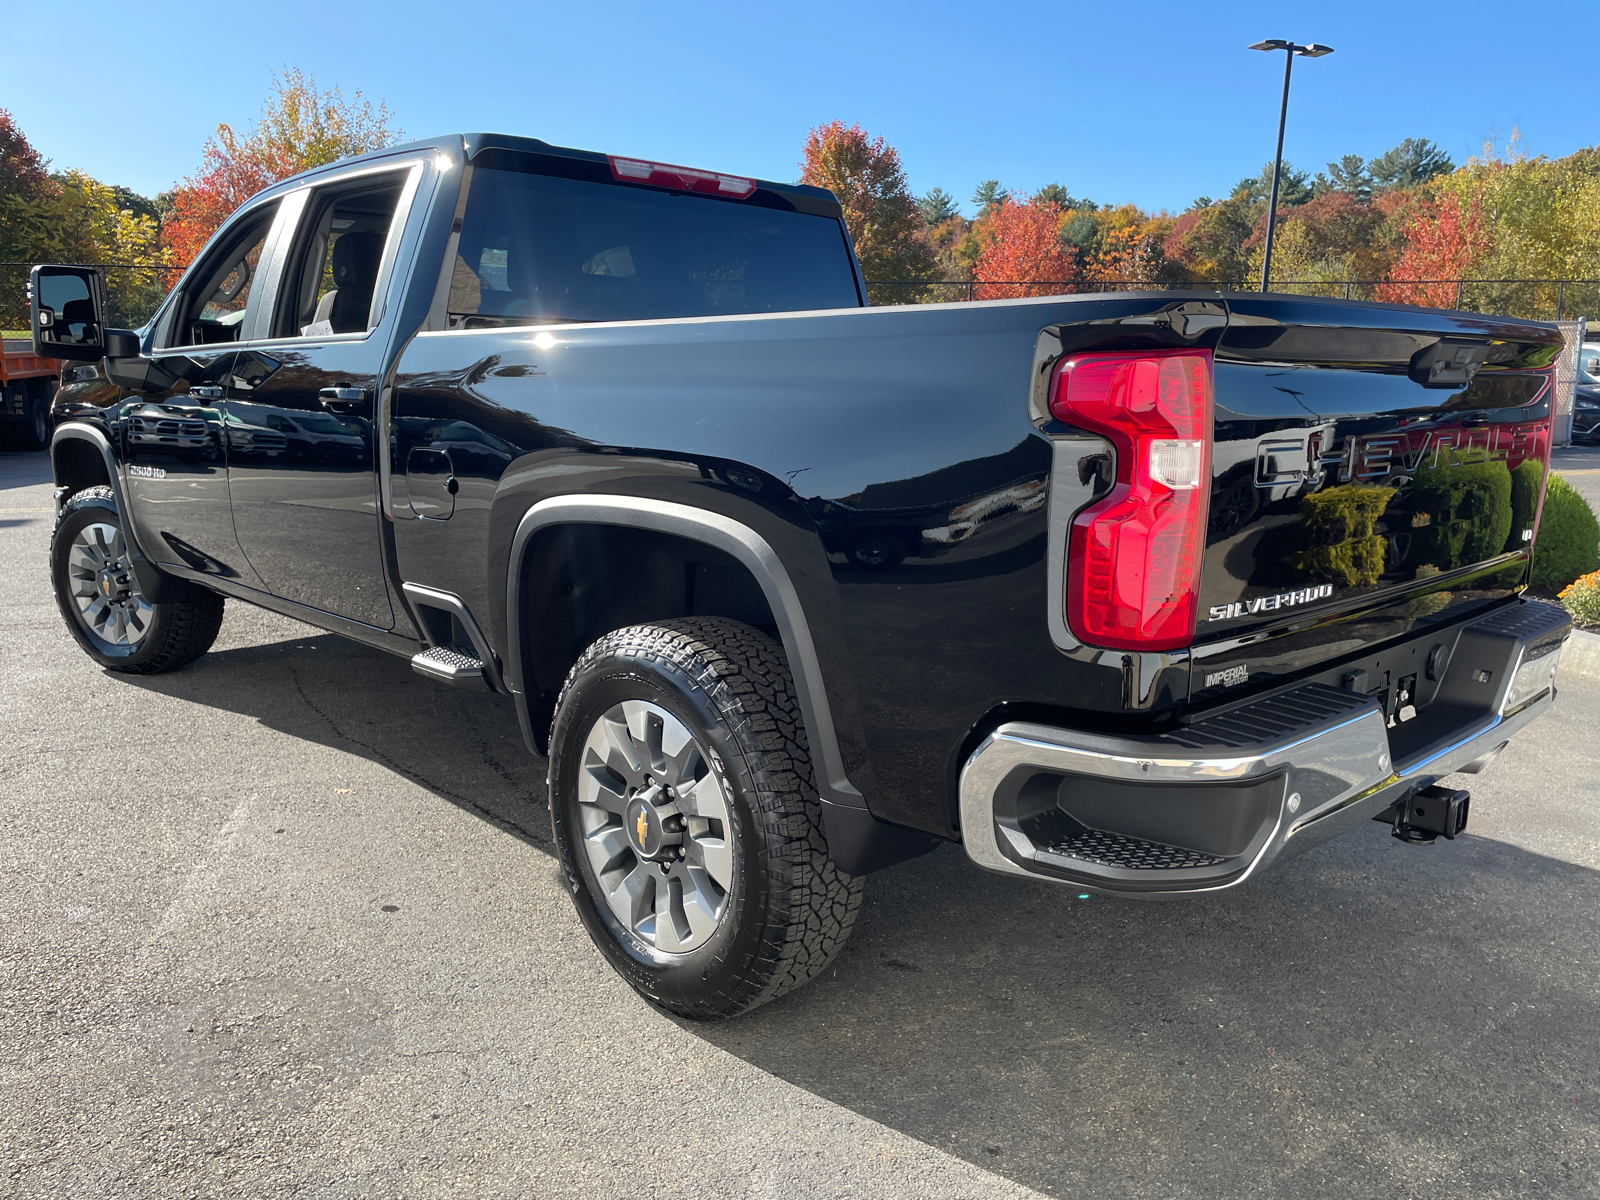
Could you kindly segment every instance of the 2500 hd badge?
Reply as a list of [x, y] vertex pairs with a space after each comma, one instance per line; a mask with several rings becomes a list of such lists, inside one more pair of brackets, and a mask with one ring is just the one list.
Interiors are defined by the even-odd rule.
[[1299, 605], [1330, 597], [1334, 592], [1331, 584], [1323, 584], [1318, 586], [1210, 607], [1208, 620], [1213, 621], [1228, 619]]

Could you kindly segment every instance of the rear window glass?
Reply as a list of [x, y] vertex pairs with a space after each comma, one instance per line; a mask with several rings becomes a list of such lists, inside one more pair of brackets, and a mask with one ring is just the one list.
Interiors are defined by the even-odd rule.
[[451, 328], [501, 324], [613, 321], [854, 307], [860, 305], [843, 227], [836, 218], [748, 205], [697, 195], [479, 167], [474, 170], [447, 302]]

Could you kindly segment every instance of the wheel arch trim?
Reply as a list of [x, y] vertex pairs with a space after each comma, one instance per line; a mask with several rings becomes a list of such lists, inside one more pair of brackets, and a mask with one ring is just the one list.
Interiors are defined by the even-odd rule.
[[847, 777], [816, 649], [797, 590], [777, 553], [761, 535], [747, 525], [719, 513], [679, 503], [631, 496], [586, 494], [544, 498], [528, 509], [519, 523], [512, 542], [508, 567], [506, 601], [507, 655], [502, 671], [516, 702], [525, 735], [537, 746], [529, 714], [523, 670], [522, 576], [528, 544], [538, 531], [561, 524], [604, 524], [651, 530], [702, 543], [731, 555], [751, 572], [767, 599], [791, 667], [814, 762], [819, 791], [831, 803], [853, 808], [866, 808], [865, 798]]
[[[96, 447], [103, 459], [110, 485], [116, 498], [118, 510], [131, 525], [115, 454], [109, 439], [103, 431], [83, 422], [69, 421], [58, 425], [53, 433], [50, 446], [52, 476], [57, 486], [61, 485], [58, 449], [63, 442], [71, 440], [85, 441]], [[58, 518], [67, 497], [58, 494], [55, 501], [56, 514]], [[131, 528], [126, 533], [137, 549], [137, 536]]]
[[182, 601], [204, 585], [172, 575], [160, 569], [140, 546], [137, 527], [128, 504], [114, 448], [110, 440], [102, 430], [85, 422], [69, 421], [56, 426], [50, 447], [52, 478], [57, 483], [54, 505], [57, 522], [70, 496], [63, 494], [59, 476], [58, 447], [70, 440], [86, 441], [97, 448], [104, 462], [114, 500], [130, 549], [130, 561], [141, 590], [148, 599], [157, 602]]

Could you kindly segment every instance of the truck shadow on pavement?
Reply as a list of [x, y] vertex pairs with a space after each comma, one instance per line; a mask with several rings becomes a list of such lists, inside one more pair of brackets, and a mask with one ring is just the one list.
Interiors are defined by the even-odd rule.
[[[1075, 890], [983, 874], [954, 846], [871, 877], [855, 935], [833, 969], [794, 995], [725, 1024], [679, 1023], [690, 1034], [825, 1099], [1040, 1191], [1104, 1196], [1590, 1194], [1600, 1173], [1599, 873], [1473, 835], [1430, 849], [1403, 847], [1375, 824], [1290, 862], [1237, 892], [1167, 904], [1079, 898]], [[290, 735], [360, 753], [549, 852], [541, 767], [526, 753], [509, 702], [429, 686], [399, 660], [330, 636], [218, 651], [191, 670], [134, 684], [246, 715]]]

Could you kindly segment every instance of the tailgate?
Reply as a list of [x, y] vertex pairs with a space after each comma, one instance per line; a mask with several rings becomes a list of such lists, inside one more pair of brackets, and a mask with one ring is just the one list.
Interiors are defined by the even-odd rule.
[[1413, 632], [1428, 623], [1452, 622], [1505, 599], [1526, 581], [1549, 456], [1551, 365], [1562, 343], [1554, 326], [1462, 314], [1282, 296], [1229, 297], [1230, 321], [1215, 354], [1215, 424], [1208, 529], [1201, 573], [1192, 697], [1201, 702], [1277, 680]]

